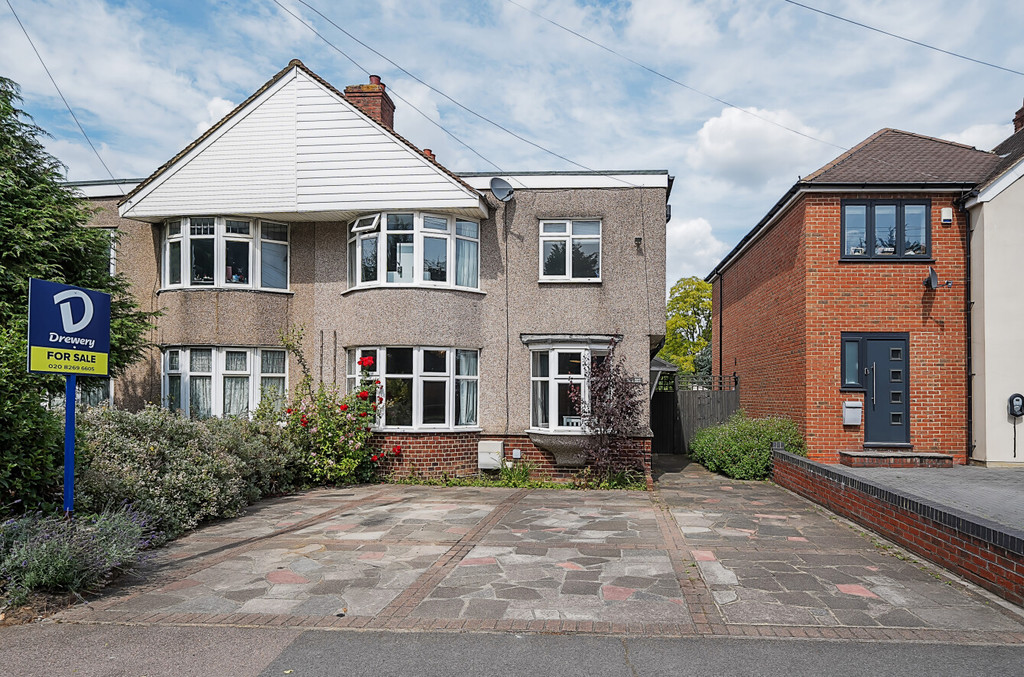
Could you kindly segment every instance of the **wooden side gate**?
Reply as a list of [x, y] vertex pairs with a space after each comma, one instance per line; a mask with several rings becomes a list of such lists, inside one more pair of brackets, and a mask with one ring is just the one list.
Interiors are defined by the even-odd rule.
[[691, 375], [679, 375], [676, 395], [681, 423], [684, 446], [688, 450], [693, 436], [698, 430], [725, 422], [740, 407], [738, 380], [736, 376]]

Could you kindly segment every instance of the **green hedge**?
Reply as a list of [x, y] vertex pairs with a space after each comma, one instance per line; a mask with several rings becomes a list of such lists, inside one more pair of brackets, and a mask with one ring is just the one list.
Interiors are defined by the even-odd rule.
[[170, 539], [207, 520], [238, 515], [246, 505], [266, 495], [288, 492], [303, 483], [301, 454], [276, 422], [262, 420], [230, 419], [192, 420], [165, 409], [149, 407], [137, 413], [100, 408], [80, 412], [78, 419], [78, 478], [76, 482], [76, 510], [95, 513], [107, 507], [129, 503], [157, 519], [156, 527]]
[[771, 444], [775, 441], [783, 441], [786, 451], [806, 456], [806, 448], [802, 435], [794, 422], [786, 418], [774, 417], [755, 419], [747, 418], [742, 411], [733, 415], [726, 423], [700, 430], [694, 436], [690, 444], [690, 457], [710, 470], [737, 479], [761, 480], [769, 478], [771, 465]]

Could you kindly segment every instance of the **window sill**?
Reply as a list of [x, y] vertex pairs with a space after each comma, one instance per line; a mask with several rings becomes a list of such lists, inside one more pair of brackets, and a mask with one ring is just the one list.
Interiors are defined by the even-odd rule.
[[341, 296], [346, 296], [356, 292], [373, 290], [390, 289], [417, 289], [437, 291], [442, 291], [459, 292], [479, 295], [484, 296], [487, 292], [477, 289], [463, 287], [423, 285], [415, 284], [378, 284], [374, 285], [368, 285], [351, 287], [340, 293]]
[[538, 281], [539, 284], [572, 284], [595, 285], [602, 284], [603, 280], [601, 279], [552, 279], [540, 278]]
[[890, 258], [878, 257], [841, 257], [837, 262], [841, 264], [930, 264], [934, 264], [936, 260], [932, 257], [912, 258], [898, 258], [894, 257]]
[[372, 433], [390, 434], [390, 433], [413, 434], [441, 434], [464, 433], [475, 433], [483, 431], [483, 427], [473, 426], [450, 428], [424, 428], [402, 427], [376, 427], [372, 428]]
[[287, 295], [292, 295], [296, 294], [293, 290], [279, 289], [242, 287], [192, 286], [184, 286], [180, 287], [167, 287], [156, 290], [157, 295], [169, 292], [202, 292], [219, 291], [236, 292], [263, 293]]

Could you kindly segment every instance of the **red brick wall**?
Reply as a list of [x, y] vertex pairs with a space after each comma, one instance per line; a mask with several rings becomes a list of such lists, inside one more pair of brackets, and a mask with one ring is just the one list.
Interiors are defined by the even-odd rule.
[[871, 495], [858, 489], [810, 472], [805, 467], [790, 461], [783, 454], [773, 454], [773, 478], [776, 483], [841, 515], [866, 526], [904, 547], [1019, 605], [1024, 603], [1024, 557], [1004, 548]]
[[[904, 332], [909, 334], [910, 438], [914, 451], [953, 454], [956, 463], [966, 463], [966, 410], [965, 217], [955, 208], [952, 226], [940, 225], [940, 209], [953, 206], [954, 194], [804, 194], [777, 223], [714, 282], [713, 343], [715, 373], [739, 374], [741, 404], [751, 416], [783, 415], [794, 419], [805, 434], [810, 459], [837, 464], [839, 452], [862, 449], [864, 426], [842, 426], [842, 401], [864, 399], [861, 392], [840, 392], [841, 332]], [[841, 263], [840, 222], [842, 199], [930, 198], [933, 264], [941, 281], [952, 280], [953, 286], [928, 292], [922, 283], [928, 272], [928, 263]]]
[[[478, 475], [478, 462], [477, 443], [481, 440], [504, 440], [505, 459], [512, 462], [512, 449], [517, 448], [522, 449], [522, 462], [532, 463], [534, 467], [533, 478], [537, 479], [569, 482], [580, 472], [580, 468], [555, 467], [553, 455], [539, 448], [526, 436], [505, 436], [485, 434], [477, 432], [455, 433], [388, 433], [374, 433], [371, 443], [375, 449], [388, 451], [383, 467], [385, 473], [399, 477], [413, 475], [421, 478], [462, 477]], [[647, 438], [634, 438], [634, 445], [643, 459], [645, 469], [649, 474], [651, 461], [651, 440]], [[401, 446], [401, 455], [395, 456], [389, 452], [395, 446]]]
[[[863, 426], [842, 426], [842, 401], [863, 399], [863, 393], [839, 392], [841, 332], [905, 332], [909, 334], [910, 439], [914, 451], [953, 454], [957, 463], [966, 463], [966, 409], [965, 218], [956, 207], [952, 226], [940, 225], [940, 208], [953, 206], [954, 195], [900, 194], [810, 196], [806, 201], [807, 313], [807, 349], [806, 436], [811, 459], [837, 463], [839, 450], [859, 450], [863, 444]], [[930, 198], [933, 265], [941, 281], [953, 280], [953, 287], [929, 291], [922, 285], [930, 264], [839, 263], [841, 199]]]
[[805, 378], [804, 373], [805, 353], [803, 205], [798, 202], [713, 283], [713, 373], [728, 375], [734, 372], [739, 376], [740, 402], [747, 414], [754, 417], [775, 415], [789, 417], [804, 427]]

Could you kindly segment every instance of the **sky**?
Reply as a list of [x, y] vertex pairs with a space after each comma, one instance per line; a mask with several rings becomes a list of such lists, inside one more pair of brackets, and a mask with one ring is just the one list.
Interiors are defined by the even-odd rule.
[[[707, 273], [755, 225], [792, 184], [881, 128], [891, 127], [990, 149], [1012, 132], [1011, 120], [1024, 99], [1024, 76], [937, 52], [778, 0], [306, 0], [324, 16], [401, 68], [378, 56], [296, 0], [214, 0], [208, 2], [119, 0], [9, 0], [105, 164], [116, 178], [145, 178], [295, 58], [337, 87], [368, 82], [368, 73], [379, 74], [396, 103], [395, 130], [457, 172], [657, 169], [675, 176], [667, 235], [667, 281]], [[1024, 71], [1024, 2], [990, 0], [804, 0], [804, 4], [932, 46], [1017, 71]], [[110, 179], [78, 129], [6, 4], [0, 4], [0, 73], [21, 85], [24, 110], [52, 135], [45, 146], [68, 167], [67, 180]], [[415, 80], [409, 73], [460, 103], [465, 110]], [[535, 144], [523, 142], [481, 118], [487, 118]], [[553, 20], [594, 42], [561, 29], [540, 17]], [[333, 47], [288, 12], [315, 28]]]

